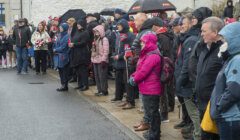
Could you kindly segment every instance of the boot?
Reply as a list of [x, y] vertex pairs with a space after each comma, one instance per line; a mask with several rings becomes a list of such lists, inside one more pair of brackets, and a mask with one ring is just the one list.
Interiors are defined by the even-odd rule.
[[137, 129], [136, 127], [135, 131], [142, 131], [149, 130], [150, 129], [150, 125], [148, 123], [145, 123], [141, 124]]

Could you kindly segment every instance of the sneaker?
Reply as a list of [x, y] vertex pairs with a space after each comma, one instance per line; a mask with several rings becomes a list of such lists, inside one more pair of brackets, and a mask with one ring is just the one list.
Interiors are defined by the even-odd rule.
[[97, 94], [94, 95], [97, 96], [107, 96], [107, 95], [101, 92]]
[[6, 69], [8, 67], [5, 65], [3, 65], [3, 68]]
[[169, 123], [168, 114], [168, 112], [162, 112], [161, 115], [161, 122], [164, 123]]
[[27, 75], [29, 73], [27, 72], [22, 72], [22, 75]]
[[160, 121], [163, 123], [169, 123], [171, 121], [169, 119], [165, 119]]

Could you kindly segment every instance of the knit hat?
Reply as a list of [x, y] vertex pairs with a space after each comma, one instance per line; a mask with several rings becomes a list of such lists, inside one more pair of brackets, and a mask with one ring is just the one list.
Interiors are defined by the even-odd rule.
[[86, 28], [87, 23], [85, 19], [79, 19], [77, 22], [77, 24], [81, 25], [83, 28]]
[[115, 8], [114, 14], [118, 14], [122, 15], [122, 10], [117, 8], [116, 10]]
[[156, 26], [162, 27], [164, 25], [162, 19], [161, 19], [158, 17], [153, 17], [151, 20], [152, 24]]
[[198, 21], [198, 23], [201, 23], [204, 19], [209, 17], [212, 16], [212, 10], [207, 7], [201, 7], [199, 8], [194, 11], [193, 10], [193, 15]]

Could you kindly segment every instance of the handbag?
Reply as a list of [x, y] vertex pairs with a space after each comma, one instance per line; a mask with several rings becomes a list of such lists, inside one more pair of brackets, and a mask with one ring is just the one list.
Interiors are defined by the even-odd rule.
[[210, 101], [207, 106], [206, 110], [204, 114], [204, 116], [201, 123], [201, 128], [206, 132], [217, 134], [218, 134], [217, 125], [216, 127], [216, 122], [213, 120], [212, 119], [210, 115]]

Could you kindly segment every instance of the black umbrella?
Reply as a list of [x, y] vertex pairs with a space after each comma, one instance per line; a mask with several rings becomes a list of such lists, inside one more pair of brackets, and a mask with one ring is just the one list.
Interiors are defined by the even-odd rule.
[[69, 10], [60, 17], [60, 23], [67, 22], [68, 19], [73, 17], [74, 19], [75, 17], [76, 22], [78, 20], [86, 17], [86, 13], [81, 9], [73, 9]]
[[176, 8], [172, 3], [167, 0], [137, 0], [131, 7], [128, 12], [128, 14], [135, 14], [139, 12], [152, 13], [156, 12], [167, 11], [176, 10]]
[[[114, 11], [118, 8], [107, 8], [103, 9], [100, 13], [102, 15], [109, 16], [113, 16], [114, 15]], [[124, 15], [125, 14], [127, 13], [127, 12], [121, 9], [120, 9]]]

